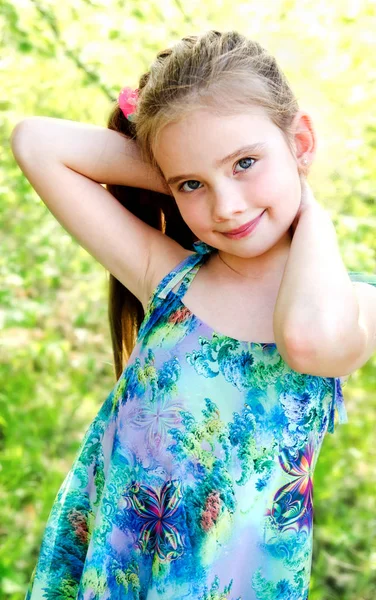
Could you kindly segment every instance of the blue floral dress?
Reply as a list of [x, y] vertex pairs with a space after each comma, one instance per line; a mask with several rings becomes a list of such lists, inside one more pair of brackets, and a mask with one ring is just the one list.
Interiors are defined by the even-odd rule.
[[[190, 312], [181, 300], [195, 274], [214, 249], [199, 241], [193, 252], [160, 282], [150, 299], [136, 345], [123, 372], [88, 429], [74, 463], [58, 493], [47, 524], [39, 555], [26, 596], [27, 600], [49, 599], [108, 600], [307, 600], [311, 569], [313, 510], [313, 474], [325, 433], [334, 431], [334, 414], [337, 409], [340, 423], [348, 422], [339, 379], [298, 373], [285, 364], [274, 343], [243, 342], [216, 332]], [[363, 280], [362, 274], [353, 273], [351, 278]]]

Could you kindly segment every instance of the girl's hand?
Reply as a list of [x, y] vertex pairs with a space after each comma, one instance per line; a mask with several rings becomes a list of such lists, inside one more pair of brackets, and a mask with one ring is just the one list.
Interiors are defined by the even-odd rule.
[[301, 202], [297, 213], [293, 222], [291, 226], [293, 235], [294, 234], [300, 218], [304, 211], [313, 207], [321, 207], [315, 198], [313, 192], [304, 175], [300, 175], [302, 193], [301, 198]]

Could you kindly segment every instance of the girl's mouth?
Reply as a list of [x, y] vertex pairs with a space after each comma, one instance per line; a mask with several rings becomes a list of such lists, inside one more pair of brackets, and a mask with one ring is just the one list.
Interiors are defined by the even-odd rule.
[[256, 228], [260, 220], [266, 209], [257, 217], [257, 218], [247, 223], [239, 228], [234, 230], [230, 232], [223, 232], [223, 235], [232, 239], [239, 239], [248, 235]]

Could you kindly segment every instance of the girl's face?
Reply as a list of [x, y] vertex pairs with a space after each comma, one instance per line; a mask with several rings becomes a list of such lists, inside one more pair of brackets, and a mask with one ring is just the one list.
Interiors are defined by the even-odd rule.
[[[227, 254], [248, 258], [259, 256], [278, 244], [282, 247], [291, 242], [289, 229], [298, 211], [301, 199], [301, 187], [297, 158], [293, 156], [281, 131], [268, 117], [261, 107], [253, 107], [249, 112], [227, 116], [216, 115], [205, 109], [199, 109], [177, 123], [171, 123], [162, 130], [155, 152], [155, 156], [185, 222], [199, 239]], [[263, 214], [255, 229], [241, 238], [230, 238], [224, 234], [243, 225]]]

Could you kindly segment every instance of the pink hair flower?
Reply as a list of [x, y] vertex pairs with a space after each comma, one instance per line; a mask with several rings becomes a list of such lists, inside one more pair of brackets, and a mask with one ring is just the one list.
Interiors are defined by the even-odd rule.
[[128, 87], [124, 87], [119, 94], [118, 103], [124, 115], [128, 120], [132, 121], [132, 116], [135, 111], [137, 106], [138, 97], [139, 89], [132, 90], [134, 89]]

